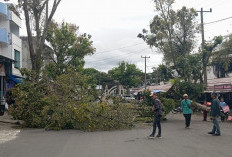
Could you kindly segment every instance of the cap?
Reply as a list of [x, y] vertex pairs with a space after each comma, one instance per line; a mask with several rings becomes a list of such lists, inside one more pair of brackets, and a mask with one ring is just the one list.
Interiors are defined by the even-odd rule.
[[188, 95], [186, 94], [184, 94], [183, 97], [188, 97]]

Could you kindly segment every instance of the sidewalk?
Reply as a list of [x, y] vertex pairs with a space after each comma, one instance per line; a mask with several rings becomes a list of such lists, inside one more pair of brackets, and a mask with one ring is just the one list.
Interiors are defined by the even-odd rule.
[[14, 120], [12, 116], [8, 115], [8, 113], [6, 113], [2, 116], [0, 116], [0, 123], [4, 123], [17, 124], [22, 124], [22, 121], [20, 120]]
[[[19, 133], [20, 133], [20, 129], [18, 129], [18, 124], [21, 122], [17, 120], [13, 120], [12, 116], [10, 116], [6, 113], [5, 112], [4, 116], [0, 116], [0, 144], [2, 144], [8, 142], [17, 138]], [[2, 156], [1, 154], [0, 156]]]

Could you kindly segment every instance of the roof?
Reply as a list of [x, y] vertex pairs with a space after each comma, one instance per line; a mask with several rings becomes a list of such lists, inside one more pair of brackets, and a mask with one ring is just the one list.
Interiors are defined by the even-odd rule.
[[15, 62], [13, 59], [0, 55], [0, 62], [3, 63], [1, 62], [6, 62], [10, 61], [11, 62]]
[[[152, 86], [147, 86], [147, 89], [151, 91], [154, 91], [156, 90], [159, 91], [157, 90], [162, 91], [167, 91], [172, 87], [171, 83], [167, 83], [169, 84], [160, 85]], [[145, 88], [140, 88], [142, 89], [139, 89], [135, 92], [141, 92], [145, 90]]]

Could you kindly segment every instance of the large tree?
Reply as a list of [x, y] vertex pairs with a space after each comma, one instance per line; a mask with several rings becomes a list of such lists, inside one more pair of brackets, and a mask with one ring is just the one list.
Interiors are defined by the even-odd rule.
[[53, 74], [55, 71], [57, 75], [61, 75], [67, 71], [67, 68], [71, 68], [76, 71], [80, 71], [80, 68], [83, 68], [84, 64], [84, 60], [83, 60], [86, 55], [90, 55], [94, 53], [95, 52], [95, 48], [93, 47], [93, 43], [91, 40], [91, 36], [85, 33], [81, 35], [78, 31], [79, 29], [80, 28], [75, 25], [68, 23], [64, 22], [60, 24], [53, 22], [52, 22], [49, 27], [48, 33], [46, 38], [52, 50], [48, 52], [52, 59], [53, 65], [52, 63], [49, 65], [54, 67]]
[[154, 0], [156, 11], [158, 15], [155, 16], [150, 24], [150, 31], [144, 29], [142, 33], [137, 36], [142, 38], [146, 43], [152, 47], [157, 47], [160, 52], [164, 54], [164, 60], [167, 65], [173, 65], [178, 74], [181, 75], [181, 73], [177, 67], [177, 63], [176, 61], [178, 57], [185, 56], [191, 53], [194, 47], [194, 38], [197, 31], [196, 17], [197, 15], [195, 9], [189, 9], [183, 6], [182, 9], [176, 11], [172, 9], [173, 3], [174, 5], [174, 0]]
[[29, 48], [32, 65], [32, 69], [36, 74], [35, 79], [39, 76], [40, 70], [42, 66], [42, 54], [44, 53], [45, 47], [45, 42], [48, 30], [48, 28], [57, 9], [61, 1], [62, 0], [18, 0], [19, 5], [23, 10], [25, 18], [26, 25], [28, 38]]
[[208, 85], [207, 84], [207, 66], [209, 65], [210, 61], [211, 58], [212, 60], [212, 56], [215, 49], [219, 44], [221, 44], [223, 39], [222, 36], [217, 36], [216, 38], [215, 36], [212, 42], [205, 43], [204, 46], [204, 47], [201, 53], [202, 57], [202, 65], [203, 67], [202, 74], [204, 77], [204, 84]]
[[197, 53], [199, 54], [190, 54], [186, 56], [184, 56], [178, 57], [177, 62], [177, 69], [178, 67], [180, 74], [181, 72], [181, 79], [185, 80], [185, 81], [197, 83], [198, 81], [203, 82], [202, 73], [202, 69], [201, 54]]
[[136, 67], [137, 66], [133, 64], [129, 64], [123, 61], [124, 62], [121, 62], [119, 66], [115, 68], [111, 69], [113, 70], [108, 71], [109, 75], [115, 80], [120, 81], [118, 82], [128, 88], [137, 86], [141, 84], [142, 83], [141, 79], [143, 74], [141, 70]]

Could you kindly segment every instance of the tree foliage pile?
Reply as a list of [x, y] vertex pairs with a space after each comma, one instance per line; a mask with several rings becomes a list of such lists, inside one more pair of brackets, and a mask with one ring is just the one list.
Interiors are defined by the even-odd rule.
[[53, 130], [70, 129], [86, 130], [90, 131], [95, 130], [105, 130], [127, 128], [131, 128], [134, 116], [134, 111], [131, 105], [127, 104], [123, 105], [109, 105], [105, 103], [96, 103], [96, 94], [95, 87], [87, 83], [89, 78], [86, 76], [70, 70], [64, 74], [57, 76], [56, 80], [52, 80], [45, 76], [36, 82], [26, 81], [18, 86], [13, 90], [13, 94], [16, 100], [16, 104], [11, 108], [10, 113], [15, 119], [19, 119], [24, 121], [24, 127], [40, 128], [53, 129]]

